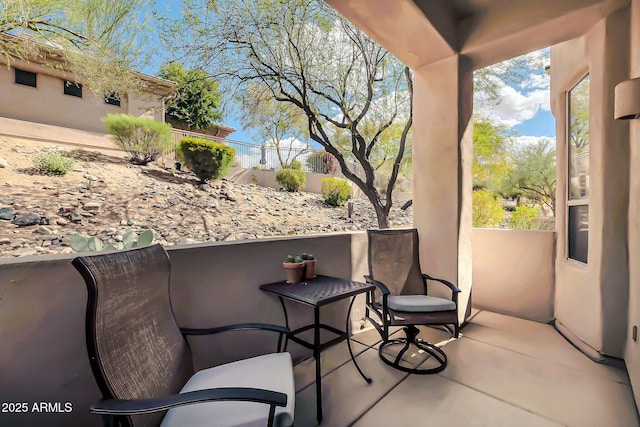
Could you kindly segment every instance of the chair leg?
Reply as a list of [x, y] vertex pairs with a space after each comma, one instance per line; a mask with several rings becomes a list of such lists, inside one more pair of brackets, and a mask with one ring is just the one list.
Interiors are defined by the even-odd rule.
[[[380, 344], [379, 351], [379, 357], [384, 363], [394, 368], [405, 372], [422, 375], [438, 373], [445, 369], [447, 364], [447, 357], [443, 350], [435, 345], [419, 339], [418, 337], [419, 329], [413, 325], [403, 328], [407, 338], [402, 338], [390, 340], [385, 340]], [[431, 368], [413, 368], [402, 365], [402, 358], [412, 344], [428, 355], [427, 358], [436, 362], [436, 366]], [[384, 354], [384, 350], [393, 345], [403, 345], [403, 347], [398, 353], [393, 360], [388, 358], [389, 356]]]

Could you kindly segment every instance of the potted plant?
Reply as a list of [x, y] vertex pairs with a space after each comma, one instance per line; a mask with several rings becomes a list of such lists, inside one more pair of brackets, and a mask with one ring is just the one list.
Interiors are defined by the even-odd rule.
[[304, 272], [305, 263], [300, 256], [296, 256], [288, 255], [286, 259], [282, 264], [285, 270], [286, 280], [287, 283], [297, 283], [301, 282]]
[[301, 257], [305, 265], [304, 274], [304, 278], [308, 280], [308, 279], [312, 279], [316, 277], [316, 261], [315, 257], [311, 254], [303, 253]]

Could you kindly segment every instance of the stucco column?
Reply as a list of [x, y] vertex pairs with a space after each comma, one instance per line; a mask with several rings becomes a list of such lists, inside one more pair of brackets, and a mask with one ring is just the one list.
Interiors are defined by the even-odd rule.
[[[421, 267], [425, 273], [451, 281], [461, 287], [459, 318], [463, 320], [468, 305], [471, 288], [471, 196], [472, 188], [471, 174], [472, 156], [472, 70], [470, 64], [459, 54], [414, 71], [413, 187], [414, 201], [414, 226], [419, 230], [421, 261]], [[439, 290], [439, 286], [432, 286], [431, 290]], [[446, 295], [446, 292], [437, 292], [436, 295]]]

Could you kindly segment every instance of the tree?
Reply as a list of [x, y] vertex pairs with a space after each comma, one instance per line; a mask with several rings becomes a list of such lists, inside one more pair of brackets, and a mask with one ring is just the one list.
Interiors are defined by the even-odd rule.
[[515, 148], [512, 155], [513, 161], [512, 169], [503, 185], [503, 192], [521, 192], [525, 197], [549, 208], [555, 216], [556, 174], [556, 158], [555, 147], [551, 139], [540, 139], [536, 144], [523, 146]]
[[509, 171], [509, 152], [508, 150], [510, 143], [506, 127], [495, 123], [486, 118], [475, 117], [473, 124], [473, 162], [472, 166], [473, 182], [473, 188], [488, 188], [495, 190], [506, 177]]
[[0, 0], [0, 51], [0, 55], [9, 66], [15, 59], [28, 60], [36, 55], [48, 65], [55, 68], [62, 68], [72, 72], [81, 83], [96, 93], [105, 93], [113, 91], [130, 92], [140, 91], [144, 83], [132, 69], [138, 67], [144, 58], [142, 51], [145, 40], [146, 17], [143, 12], [148, 4], [147, 0]]
[[157, 75], [162, 78], [176, 82], [178, 86], [174, 96], [166, 102], [166, 114], [178, 121], [184, 123], [191, 129], [207, 130], [214, 121], [222, 119], [222, 114], [220, 110], [221, 96], [217, 83], [202, 69], [185, 70], [180, 63], [173, 62], [164, 64]]
[[[345, 176], [360, 188], [373, 205], [380, 229], [389, 227], [389, 212], [392, 205], [392, 193], [404, 153], [408, 134], [412, 123], [412, 73], [402, 63], [322, 2], [314, 0], [231, 0], [223, 2], [191, 0], [185, 10], [183, 34], [188, 38], [182, 45], [193, 46], [192, 57], [204, 58], [215, 63], [220, 75], [229, 78], [240, 89], [255, 85], [270, 92], [275, 99], [299, 109], [306, 118], [309, 137], [336, 157]], [[375, 169], [371, 159], [384, 131], [395, 123], [399, 123], [402, 128], [401, 136], [394, 156], [384, 198], [375, 187]], [[349, 154], [361, 167], [361, 174], [354, 173], [347, 166], [345, 154], [335, 145], [334, 137], [338, 129], [346, 132], [350, 140]], [[364, 123], [374, 123], [375, 128], [368, 135], [363, 130]], [[409, 114], [400, 115], [401, 104], [407, 105]], [[378, 104], [385, 104], [388, 108], [378, 108]]]
[[301, 156], [310, 151], [309, 146], [301, 147], [293, 147], [294, 142], [308, 139], [308, 133], [306, 129], [306, 117], [301, 110], [292, 104], [277, 101], [269, 91], [256, 86], [250, 86], [244, 92], [245, 96], [241, 97], [240, 104], [246, 119], [245, 126], [254, 129], [254, 135], [267, 147], [275, 148], [280, 166], [285, 169]]

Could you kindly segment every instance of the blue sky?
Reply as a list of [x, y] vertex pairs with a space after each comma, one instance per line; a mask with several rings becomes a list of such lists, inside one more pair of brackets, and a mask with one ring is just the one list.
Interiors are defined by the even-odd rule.
[[[550, 110], [549, 97], [549, 78], [543, 69], [531, 69], [528, 78], [518, 85], [508, 84], [502, 84], [501, 90], [502, 102], [496, 106], [486, 107], [477, 103], [474, 106], [476, 112], [480, 112], [516, 131], [518, 141], [525, 143], [531, 143], [542, 137], [555, 138], [555, 120]], [[249, 130], [243, 128], [241, 119], [228, 115], [222, 120], [223, 124], [233, 127], [237, 130], [231, 135], [229, 139], [259, 143], [251, 138]], [[162, 13], [169, 9], [174, 16], [180, 9], [182, 0], [156, 0], [155, 7]], [[154, 74], [158, 71], [159, 63], [154, 63], [142, 71], [149, 74]], [[538, 57], [543, 56], [548, 57], [548, 49], [529, 54]]]

